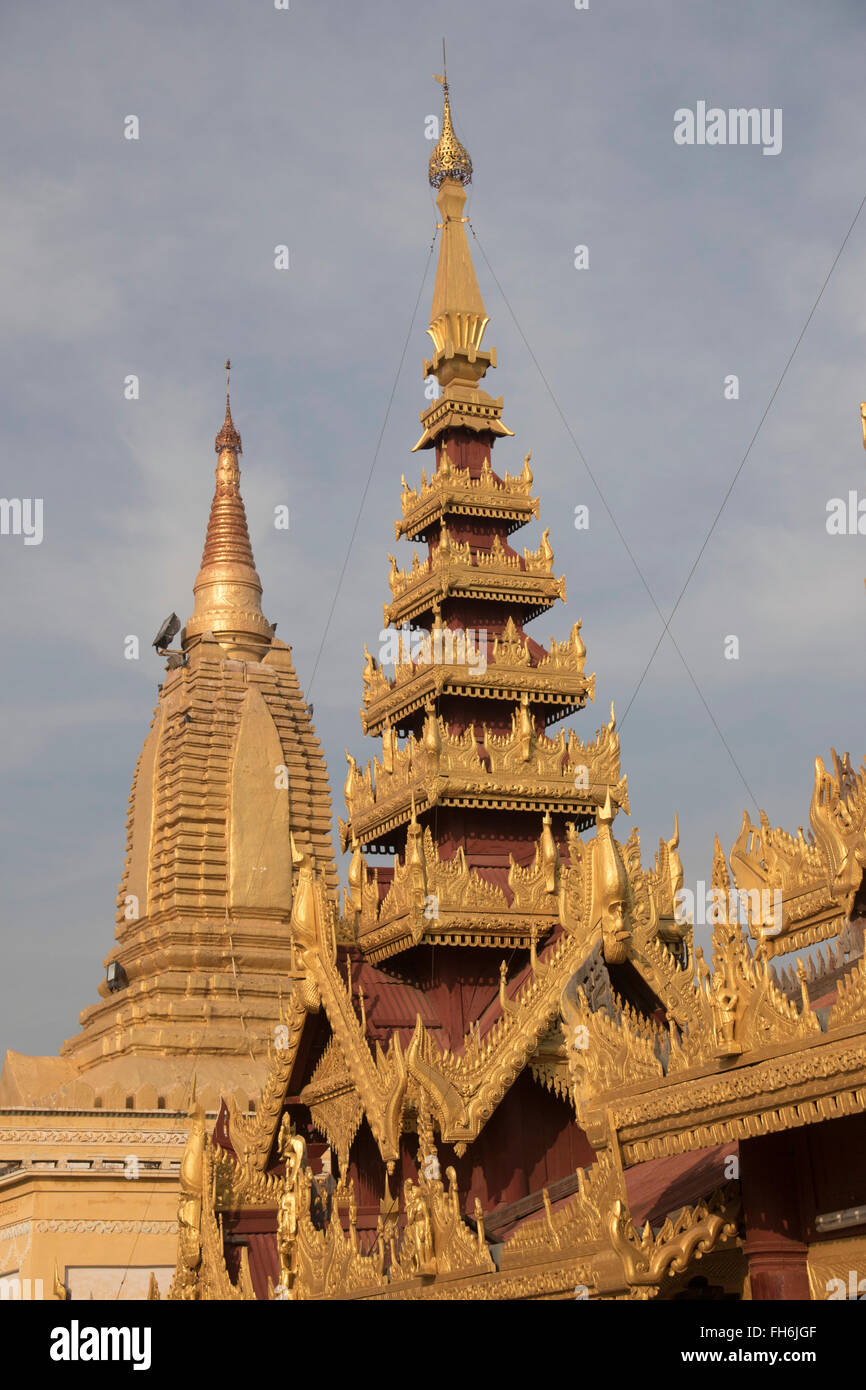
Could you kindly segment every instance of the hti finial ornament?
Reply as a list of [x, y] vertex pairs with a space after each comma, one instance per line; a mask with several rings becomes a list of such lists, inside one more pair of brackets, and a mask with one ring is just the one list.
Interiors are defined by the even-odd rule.
[[229, 393], [231, 364], [230, 359], [226, 359], [225, 365], [226, 375], [226, 410], [224, 422], [215, 440], [215, 451], [219, 453], [226, 448], [233, 450], [238, 454], [242, 454], [241, 438], [233, 423], [230, 407], [230, 397]]
[[472, 178], [472, 161], [467, 151], [457, 138], [453, 129], [451, 118], [449, 90], [445, 60], [445, 42], [443, 38], [443, 72], [442, 76], [434, 74], [434, 79], [442, 85], [444, 96], [442, 126], [440, 138], [431, 154], [428, 166], [428, 178], [431, 186], [438, 189], [445, 180], [451, 179], [468, 186]]

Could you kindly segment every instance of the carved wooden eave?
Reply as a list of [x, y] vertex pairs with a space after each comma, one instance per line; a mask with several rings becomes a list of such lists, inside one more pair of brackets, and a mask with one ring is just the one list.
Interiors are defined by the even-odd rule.
[[398, 664], [391, 682], [377, 668], [365, 678], [361, 722], [365, 734], [380, 735], [388, 723], [397, 730], [418, 710], [443, 696], [456, 695], [517, 704], [525, 694], [551, 720], [560, 719], [578, 711], [595, 698], [595, 674], [586, 676], [569, 643], [560, 644], [567, 649], [566, 655], [551, 652], [535, 665], [515, 661], [511, 651], [496, 648], [498, 639], [494, 639], [483, 675], [476, 666], [463, 662], [410, 662]]
[[478, 478], [470, 478], [464, 469], [455, 468], [445, 450], [438, 469], [428, 482], [424, 470], [420, 486], [411, 488], [404, 483], [401, 499], [402, 520], [395, 521], [395, 539], [417, 540], [431, 527], [438, 526], [445, 514], [492, 517], [515, 522], [515, 528], [539, 516], [539, 499], [531, 497], [532, 475], [527, 465], [522, 474], [512, 476], [507, 473], [500, 479], [494, 472], [487, 457]]
[[512, 914], [505, 907], [500, 915], [474, 909], [440, 911], [437, 917], [424, 922], [423, 914], [407, 908], [386, 919], [382, 925], [359, 937], [359, 946], [370, 963], [377, 964], [422, 941], [443, 945], [463, 947], [479, 946], [504, 950], [529, 948], [534, 932], [541, 939], [556, 925], [555, 913], [541, 913], [534, 917]]
[[495, 534], [488, 549], [452, 537], [443, 518], [441, 522], [438, 544], [423, 561], [415, 550], [410, 570], [398, 569], [394, 557], [390, 557], [389, 587], [394, 601], [432, 576], [440, 576], [474, 584], [484, 583], [486, 575], [552, 578], [554, 553], [549, 541], [549, 531], [545, 529], [539, 547], [533, 552], [524, 547], [522, 556]]
[[[433, 446], [436, 440], [446, 429], [465, 428], [502, 437], [512, 436], [513, 432], [501, 422], [503, 398], [493, 398], [481, 390], [469, 390], [453, 387], [445, 390], [440, 398], [426, 411], [421, 413], [420, 419], [424, 427], [422, 435], [413, 447], [412, 452]], [[491, 349], [491, 365], [495, 366], [495, 349]], [[432, 362], [426, 362], [425, 370], [432, 366]]]
[[559, 1022], [542, 1038], [537, 1048], [528, 1061], [528, 1067], [534, 1081], [573, 1107], [573, 1097], [566, 1053], [566, 1045]]
[[339, 832], [343, 851], [355, 837], [365, 846], [408, 824], [411, 818], [413, 802], [419, 815], [439, 806], [544, 813], [548, 812], [570, 817], [581, 831], [593, 825], [595, 809], [601, 805], [608, 790], [613, 798], [627, 802], [627, 783], [624, 777], [613, 787], [595, 785], [575, 791], [574, 776], [566, 774], [556, 779], [521, 781], [519, 772], [509, 778], [488, 778], [481, 767], [477, 778], [459, 771], [430, 776], [419, 771], [403, 786], [396, 787], [389, 798], [382, 798], [370, 811], [356, 813], [350, 822], [339, 820]]
[[669, 1216], [656, 1233], [647, 1222], [642, 1232], [638, 1233], [629, 1214], [627, 1203], [620, 1198], [614, 1202], [608, 1217], [607, 1231], [611, 1247], [621, 1262], [625, 1279], [633, 1296], [656, 1294], [666, 1275], [674, 1275], [687, 1269], [693, 1257], [699, 1258], [738, 1239], [739, 1198], [735, 1190], [719, 1189], [692, 1208], [686, 1207], [673, 1217]]
[[[419, 1019], [404, 1058], [396, 1033], [385, 1054], [377, 1044], [375, 1059], [338, 970], [313, 969], [343, 1062], [335, 1067], [331, 1087], [345, 1095], [349, 1078], [354, 1084], [385, 1162], [396, 1159], [409, 1084], [429, 1105], [444, 1141], [464, 1145], [477, 1138], [483, 1127], [558, 1018], [558, 1000], [563, 981], [573, 972], [575, 943], [564, 935], [551, 949], [489, 1033], [480, 1043], [473, 1031], [467, 1036], [461, 1053], [441, 1049]], [[312, 1105], [319, 1101], [319, 1081], [315, 1076], [301, 1098]]]
[[627, 777], [621, 775], [618, 738], [614, 722], [601, 728], [592, 744], [583, 742], [572, 731], [567, 739], [562, 731], [553, 739], [538, 735], [523, 715], [524, 705], [517, 706], [509, 733], [497, 737], [483, 724], [479, 743], [474, 724], [458, 735], [450, 735], [443, 719], [428, 713], [421, 740], [411, 735], [402, 748], [395, 748], [389, 769], [377, 758], [362, 771], [351, 759], [344, 789], [350, 820], [339, 822], [342, 849], [355, 839], [364, 845], [409, 822], [414, 807], [419, 814], [437, 805], [558, 813], [572, 818], [582, 830], [592, 824], [608, 793], [614, 805], [628, 811]]
[[383, 1159], [387, 1163], [396, 1162], [399, 1156], [402, 1109], [408, 1074], [398, 1035], [393, 1035], [385, 1052], [377, 1043], [374, 1056], [343, 980], [334, 960], [311, 953], [310, 968], [344, 1061]]
[[861, 1024], [834, 1037], [817, 1039], [811, 1046], [776, 1047], [752, 1064], [737, 1066], [722, 1074], [708, 1070], [695, 1075], [677, 1073], [653, 1085], [623, 1087], [602, 1097], [593, 1108], [600, 1129], [610, 1123], [615, 1126], [625, 1159], [630, 1165], [662, 1156], [693, 1151], [723, 1142], [762, 1135], [861, 1112], [866, 1106], [866, 1043]]
[[[533, 953], [529, 978], [513, 998], [505, 998], [500, 1017], [482, 1040], [470, 1031], [459, 1051], [443, 1050], [419, 1021], [405, 1058], [410, 1074], [427, 1095], [444, 1141], [462, 1145], [474, 1141], [520, 1072], [530, 1066], [544, 1085], [550, 1080], [540, 1069], [539, 1050], [562, 1015], [565, 986], [576, 978], [599, 1006], [614, 1006], [598, 928], [594, 924], [597, 905], [591, 882], [586, 882], [592, 842], [571, 863], [554, 872], [554, 865], [547, 866], [554, 880], [547, 883], [540, 844], [532, 870], [518, 870], [511, 880], [514, 889], [523, 875], [526, 902], [515, 893], [514, 910], [542, 904], [557, 889], [559, 921], [566, 929], [537, 958]], [[654, 883], [650, 877], [639, 878], [639, 841], [636, 833], [631, 837], [626, 856], [637, 936], [629, 944], [627, 958], [681, 1026], [706, 1024], [707, 1006], [692, 979], [654, 934], [659, 922]], [[670, 1050], [667, 1031], [638, 1017], [629, 1005], [617, 1004], [624, 1025], [631, 1028], [629, 1063], [633, 1066], [638, 1037], [649, 1058], [661, 1073], [658, 1057]], [[428, 833], [424, 838], [426, 865], [433, 863], [434, 847]], [[615, 1027], [615, 1023], [599, 1012], [593, 1018], [595, 1026]], [[563, 914], [562, 905], [573, 900], [580, 905], [575, 915]], [[780, 995], [779, 1007], [786, 1019], [790, 1016], [792, 1005]], [[417, 887], [429, 891], [429, 878]]]
[[663, 1007], [667, 1018], [681, 1030], [699, 1027], [703, 1021], [703, 1012], [694, 990], [693, 975], [690, 966], [682, 964], [656, 936], [633, 942], [629, 955], [629, 961]]
[[218, 1211], [233, 1212], [250, 1209], [275, 1209], [278, 1203], [280, 1188], [280, 1178], [276, 1175], [257, 1171], [246, 1161], [214, 1144], [212, 1169], [214, 1201]]
[[363, 730], [367, 735], [380, 735], [389, 722], [395, 729], [401, 728], [416, 711], [444, 696], [460, 696], [516, 703], [526, 694], [534, 706], [549, 706], [540, 713], [547, 716], [547, 722], [564, 718], [583, 709], [587, 700], [595, 699], [595, 675], [567, 677], [547, 676], [534, 667], [517, 670], [498, 669], [488, 664], [484, 677], [479, 677], [467, 666], [442, 663], [414, 669], [408, 676], [399, 678], [387, 694], [360, 711]]
[[[586, 942], [565, 932], [538, 958], [527, 980], [482, 1041], [471, 1031], [458, 1054], [441, 1048], [419, 1019], [405, 1058], [395, 1033], [385, 1053], [377, 1043], [374, 1056], [337, 964], [334, 944], [333, 908], [320, 882], [311, 888], [317, 905], [317, 934], [302, 950], [307, 977], [306, 996], [321, 999], [341, 1058], [332, 1077], [313, 1077], [303, 1099], [311, 1105], [327, 1103], [329, 1090], [347, 1097], [350, 1081], [366, 1115], [385, 1162], [394, 1161], [398, 1156], [404, 1101], [411, 1076], [429, 1100], [444, 1141], [465, 1144], [475, 1140], [511, 1085], [526, 1067], [559, 1018], [561, 992], [586, 955]], [[246, 1155], [254, 1168], [263, 1168], [272, 1147], [297, 1048], [301, 1003], [294, 1004], [291, 1050], [274, 1054], [262, 1104], [253, 1120], [231, 1113], [231, 1139], [239, 1156]], [[299, 941], [304, 929], [296, 923]]]
[[560, 1016], [560, 994], [586, 951], [580, 942], [564, 933], [539, 958], [536, 967], [486, 1035], [480, 1041], [473, 1032], [465, 1037], [461, 1053], [443, 1050], [419, 1020], [406, 1056], [409, 1071], [425, 1092], [444, 1141], [464, 1145], [476, 1139], [512, 1084], [537, 1054], [540, 1045]]
[[685, 1270], [692, 1259], [738, 1242], [738, 1199], [732, 1188], [720, 1189], [693, 1207], [685, 1207], [668, 1217], [655, 1231], [648, 1223], [639, 1234], [631, 1219], [621, 1167], [608, 1150], [590, 1171], [578, 1170], [579, 1188], [574, 1198], [555, 1212], [548, 1209], [543, 1217], [524, 1223], [505, 1244], [499, 1261], [502, 1275], [518, 1270], [555, 1279], [558, 1265], [583, 1270], [582, 1282], [590, 1297], [647, 1299], [656, 1296], [666, 1279]]
[[485, 600], [514, 605], [522, 611], [525, 620], [538, 615], [566, 597], [565, 578], [541, 573], [532, 573], [510, 563], [506, 557], [498, 564], [472, 564], [466, 559], [454, 559], [431, 567], [420, 561], [415, 572], [395, 571], [394, 600], [383, 606], [384, 624], [396, 626], [415, 621], [449, 598], [479, 601]]
[[766, 961], [750, 956], [744, 938], [726, 928], [728, 939], [718, 951], [712, 976], [707, 969], [693, 991], [693, 1021], [684, 1029], [648, 1026], [621, 1007], [592, 1009], [586, 997], [563, 995], [563, 1012], [569, 1026], [585, 1029], [585, 1049], [568, 1055], [578, 1117], [593, 1143], [605, 1145], [613, 1127], [626, 1162], [630, 1164], [855, 1113], [866, 1108], [866, 976], [860, 964], [840, 986], [837, 1002], [828, 1014], [826, 1032], [809, 1008], [806, 990], [801, 1011], [777, 988]]
[[384, 898], [380, 901], [377, 877], [364, 869], [357, 942], [368, 958], [377, 961], [424, 940], [453, 945], [479, 945], [504, 948], [529, 947], [534, 936], [540, 942], [557, 924], [556, 876], [544, 861], [544, 834], [540, 838], [532, 864], [524, 870], [512, 862], [509, 877], [509, 895], [468, 866], [462, 848], [450, 859], [442, 860], [429, 827], [422, 830], [415, 819], [411, 820], [404, 863], [396, 856], [391, 884]]
[[828, 1031], [857, 1023], [862, 1027], [866, 1026], [866, 962], [862, 959], [839, 982], [836, 1000], [830, 1009], [828, 1017]]
[[337, 911], [327, 892], [321, 876], [314, 871], [307, 855], [300, 854], [299, 859], [299, 884], [293, 908], [292, 927], [301, 948], [301, 962], [307, 973], [306, 1000], [308, 1007], [322, 1005], [373, 1134], [385, 1163], [396, 1162], [399, 1155], [400, 1119], [408, 1076], [399, 1038], [396, 1033], [391, 1039], [386, 1053], [377, 1043], [375, 1057], [371, 1050], [351, 996], [337, 964]]
[[[563, 1094], [562, 994], [568, 981], [578, 977], [597, 1005], [613, 1002], [597, 929], [592, 926], [592, 884], [586, 882], [592, 841], [564, 867], [545, 860], [543, 834], [528, 869], [512, 865], [510, 909], [502, 892], [471, 873], [460, 858], [442, 862], [430, 833], [414, 826], [424, 862], [400, 866], [383, 905], [384, 927], [378, 909], [375, 879], [365, 875], [358, 942], [370, 959], [390, 955], [387, 930], [399, 945], [403, 921], [412, 922], [413, 941], [440, 934], [456, 938], [471, 920], [476, 935], [510, 930], [509, 944], [533, 947], [530, 975], [482, 1040], [471, 1030], [458, 1051], [443, 1050], [419, 1020], [405, 1057], [395, 1033], [385, 1053], [377, 1043], [374, 1053], [336, 960], [337, 914], [324, 882], [303, 864], [291, 927], [298, 946], [298, 975], [286, 1010], [284, 1047], [274, 1052], [264, 1092], [254, 1117], [243, 1116], [230, 1106], [230, 1137], [240, 1161], [264, 1170], [276, 1135], [307, 1012], [323, 1005], [333, 1036], [325, 1063], [311, 1079], [301, 1099], [319, 1113], [316, 1125], [343, 1154], [365, 1112], [385, 1162], [396, 1160], [409, 1084], [427, 1096], [444, 1141], [467, 1145], [475, 1140], [519, 1074], [528, 1067], [542, 1084], [552, 1084], [546, 1065], [555, 1067], [557, 1093]], [[627, 957], [681, 1028], [704, 1022], [700, 995], [690, 975], [657, 938], [659, 890], [652, 871], [641, 870], [639, 837], [636, 830], [621, 850], [629, 879], [634, 934]], [[439, 899], [439, 922], [424, 919], [423, 907], [431, 894]], [[564, 926], [558, 938], [535, 954], [551, 927]], [[621, 1005], [624, 1020], [638, 1029], [650, 1027]], [[491, 903], [472, 900], [473, 882], [477, 895], [495, 898], [500, 911], [491, 916]], [[563, 903], [578, 903], [577, 916], [562, 915]], [[365, 934], [364, 918], [379, 925]], [[469, 898], [464, 915], [456, 904]]]

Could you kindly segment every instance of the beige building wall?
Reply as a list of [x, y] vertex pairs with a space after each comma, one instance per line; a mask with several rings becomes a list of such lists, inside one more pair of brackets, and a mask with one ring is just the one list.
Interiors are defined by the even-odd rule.
[[146, 1297], [151, 1270], [156, 1276], [162, 1293], [167, 1290], [176, 1256], [178, 1181], [180, 1160], [187, 1134], [186, 1112], [84, 1114], [71, 1112], [28, 1114], [6, 1110], [0, 1113], [4, 1158], [0, 1165], [0, 1298], [56, 1297], [55, 1275], [75, 1299], [136, 1299]]

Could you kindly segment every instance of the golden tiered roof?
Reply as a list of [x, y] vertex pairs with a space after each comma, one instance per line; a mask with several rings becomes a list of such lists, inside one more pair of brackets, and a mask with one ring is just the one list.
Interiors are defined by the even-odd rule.
[[581, 621], [575, 623], [568, 641], [551, 640], [548, 651], [534, 663], [526, 637], [518, 634], [513, 618], [509, 617], [501, 636], [495, 636], [486, 654], [486, 669], [481, 676], [476, 651], [461, 646], [433, 621], [433, 640], [439, 629], [441, 653], [436, 653], [431, 641], [431, 660], [410, 660], [396, 664], [394, 677], [389, 681], [368, 652], [364, 666], [361, 720], [365, 734], [382, 734], [387, 726], [399, 728], [413, 712], [444, 695], [468, 695], [475, 698], [519, 703], [525, 695], [551, 719], [559, 719], [584, 707], [587, 698], [594, 700], [595, 676], [584, 674], [586, 649], [580, 635]]
[[553, 552], [545, 538], [535, 552], [526, 551], [520, 556], [498, 542], [488, 551], [452, 539], [444, 520], [440, 524], [439, 543], [426, 561], [420, 561], [416, 551], [411, 570], [398, 570], [394, 557], [388, 581], [393, 600], [383, 606], [385, 624], [397, 626], [415, 621], [431, 612], [449, 598], [480, 601], [492, 600], [520, 607], [525, 621], [538, 615], [566, 597], [565, 576], [556, 579], [552, 574]]
[[[741, 1247], [737, 1185], [723, 1187], [640, 1233], [631, 1218], [625, 1171], [633, 1164], [862, 1112], [866, 1105], [866, 975], [862, 958], [849, 967], [823, 1022], [813, 1008], [801, 966], [799, 998], [782, 989], [765, 952], [751, 948], [747, 932], [725, 912], [714, 928], [712, 967], [691, 950], [690, 928], [681, 928], [684, 957], [663, 944], [682, 879], [674, 838], [662, 844], [654, 868], [643, 870], [637, 832], [621, 845], [610, 835], [614, 810], [606, 805], [599, 817], [599, 834], [587, 843], [571, 834], [567, 863], [555, 863], [540, 849], [535, 868], [540, 890], [553, 895], [560, 933], [537, 953], [516, 992], [501, 982], [499, 1017], [482, 1038], [472, 1029], [457, 1049], [444, 1048], [419, 1019], [408, 1047], [394, 1034], [386, 1050], [372, 1048], [336, 959], [337, 926], [334, 906], [308, 864], [293, 923], [304, 972], [285, 1019], [290, 1046], [277, 1055], [255, 1119], [231, 1111], [232, 1156], [213, 1150], [211, 1165], [221, 1165], [221, 1180], [197, 1185], [205, 1221], [238, 1207], [278, 1206], [278, 1241], [286, 1241], [289, 1296], [349, 1299], [494, 1299], [570, 1297], [577, 1281], [591, 1298], [653, 1298], [696, 1254]], [[461, 1156], [476, 1139], [523, 1068], [567, 1102], [598, 1153], [590, 1170], [578, 1170], [576, 1195], [555, 1211], [545, 1189], [545, 1215], [522, 1223], [505, 1239], [495, 1267], [486, 1260], [485, 1223], [494, 1218], [475, 1204], [475, 1243], [470, 1242], [453, 1168], [439, 1181], [434, 1131]], [[405, 1226], [380, 1226], [372, 1251], [360, 1254], [354, 1188], [342, 1180], [334, 1200], [348, 1214], [348, 1237], [337, 1219], [316, 1228], [294, 1174], [276, 1180], [266, 1175], [303, 1029], [304, 1012], [324, 1005], [333, 1040], [303, 1095], [343, 1164], [361, 1119], [367, 1117], [384, 1162], [396, 1163], [401, 1129], [410, 1125], [420, 1138], [418, 1180], [406, 1184]], [[172, 1297], [224, 1298], [225, 1256], [203, 1226], [182, 1236], [193, 1245], [195, 1260], [180, 1258]], [[666, 1022], [652, 1021], [616, 994], [606, 968], [611, 961], [628, 961], [664, 1007]], [[825, 787], [826, 813], [837, 822], [866, 794], [866, 767], [855, 775], [846, 768]], [[412, 1203], [427, 1204], [430, 1234], [420, 1267]], [[733, 888], [724, 856], [717, 850], [712, 884], [726, 900]], [[866, 857], [866, 826], [848, 842], [849, 853]], [[291, 1196], [298, 1221], [289, 1231], [280, 1214]], [[231, 1297], [253, 1297], [251, 1285], [241, 1277]]]
[[514, 477], [507, 473], [500, 479], [491, 468], [489, 457], [485, 458], [480, 475], [475, 479], [453, 464], [445, 445], [437, 471], [429, 479], [422, 467], [420, 487], [410, 488], [403, 475], [401, 498], [402, 519], [395, 521], [395, 539], [416, 540], [434, 524], [439, 524], [446, 513], [463, 516], [495, 517], [515, 522], [513, 528], [539, 516], [538, 499], [531, 496], [533, 476], [529, 463], [531, 455], [527, 454], [522, 472]]
[[[657, 1224], [635, 1222], [627, 1182], [629, 1166], [729, 1141], [756, 1138], [866, 1111], [866, 970], [861, 953], [836, 953], [834, 998], [818, 1006], [822, 969], [798, 962], [794, 982], [775, 971], [771, 956], [856, 929], [866, 862], [866, 764], [855, 774], [847, 758], [817, 764], [810, 839], [745, 822], [728, 863], [717, 843], [712, 886], [718, 896], [711, 964], [694, 947], [692, 923], [683, 916], [679, 826], [644, 868], [638, 831], [617, 839], [616, 814], [629, 808], [613, 715], [592, 744], [544, 737], [529, 713], [547, 675], [549, 699], [577, 700], [588, 692], [579, 628], [541, 659], [512, 617], [498, 628], [485, 671], [467, 661], [434, 673], [434, 661], [404, 661], [389, 682], [369, 653], [364, 672], [366, 729], [382, 734], [382, 755], [361, 773], [350, 756], [341, 837], [352, 853], [344, 917], [310, 852], [293, 844], [292, 969], [283, 1033], [255, 1116], [228, 1108], [227, 1130], [212, 1143], [195, 1123], [190, 1139], [190, 1178], [181, 1203], [178, 1265], [170, 1297], [401, 1300], [573, 1298], [647, 1299], [684, 1283], [696, 1258], [731, 1257], [738, 1294], [748, 1286], [738, 1187], [715, 1180]], [[535, 575], [499, 542], [497, 554], [449, 535], [448, 515], [520, 524], [515, 483], [500, 488], [487, 462], [478, 478], [480, 441], [469, 441], [466, 477], [455, 481], [442, 433], [456, 420], [459, 448], [480, 425], [459, 413], [493, 359], [479, 352], [486, 319], [457, 213], [472, 167], [454, 142], [446, 91], [447, 139], [430, 163], [445, 220], [431, 327], [445, 414], [425, 413], [424, 447], [436, 444], [444, 479], [405, 492], [398, 538], [441, 539], [428, 563], [401, 577], [393, 560], [391, 621], [431, 613], [437, 630], [446, 597], [431, 582], [449, 567], [549, 583], [553, 555], [540, 545]], [[484, 1170], [484, 1140], [510, 1142], [503, 1128], [486, 1128], [526, 1073], [570, 1112], [594, 1153], [594, 1162], [561, 1180], [557, 1195], [545, 1185], [532, 1216], [502, 1208]], [[526, 949], [512, 976], [506, 959], [482, 1012], [424, 1017], [429, 954], [421, 978], [410, 949], [423, 943]], [[475, 865], [462, 843], [448, 859], [442, 854], [435, 811], [484, 811], [488, 845], [500, 826], [539, 819], [532, 853], [488, 873], [492, 855]], [[231, 1280], [219, 1223], [223, 1213], [275, 1207], [274, 1224], [280, 1283], [254, 1286], [248, 1264]], [[292, 1126], [300, 1112], [329, 1143], [341, 1169], [330, 1219], [323, 1219], [303, 1137]], [[378, 990], [406, 994], [415, 1018], [369, 1025], [366, 994], [352, 983], [353, 963]], [[467, 700], [451, 726], [430, 697], [469, 696], [505, 703], [511, 700], [510, 726], [473, 724]], [[469, 1206], [453, 1165], [440, 1172], [439, 1149], [445, 1145], [492, 1197], [494, 1210]], [[392, 836], [400, 847], [392, 869], [370, 872], [361, 849]], [[352, 1154], [367, 1197], [384, 1186], [375, 1226], [361, 1225]], [[494, 586], [477, 585], [471, 596], [520, 602]], [[782, 908], [766, 909], [761, 892], [782, 891]], [[484, 1232], [503, 1229], [494, 1257]], [[397, 1165], [404, 1180], [401, 1198], [391, 1191]], [[396, 726], [415, 720], [402, 748]], [[414, 1150], [417, 1135], [417, 1174], [405, 1177]], [[454, 816], [450, 844], [462, 833]]]
[[395, 748], [381, 762], [376, 757], [362, 773], [350, 756], [344, 792], [351, 819], [339, 822], [343, 849], [353, 836], [363, 843], [385, 835], [397, 825], [407, 823], [413, 811], [450, 804], [500, 810], [527, 810], [568, 814], [589, 825], [611, 789], [616, 805], [628, 808], [626, 779], [620, 773], [619, 743], [612, 711], [610, 724], [602, 727], [591, 744], [581, 741], [572, 730], [552, 738], [538, 736], [528, 715], [528, 696], [514, 709], [510, 734], [498, 735], [472, 725], [459, 735], [452, 735], [429, 704], [421, 740], [411, 735], [402, 748]]

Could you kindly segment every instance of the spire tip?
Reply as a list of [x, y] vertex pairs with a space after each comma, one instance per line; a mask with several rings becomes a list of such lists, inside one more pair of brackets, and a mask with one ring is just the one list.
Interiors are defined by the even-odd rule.
[[449, 88], [445, 63], [445, 42], [443, 38], [443, 75], [434, 75], [434, 79], [443, 86], [443, 117], [440, 137], [430, 157], [428, 168], [428, 178], [431, 186], [437, 189], [449, 178], [467, 186], [472, 181], [472, 161], [466, 149], [457, 138], [452, 125]]
[[226, 407], [225, 418], [221, 429], [215, 439], [215, 452], [220, 453], [226, 448], [234, 450], [238, 454], [242, 454], [241, 438], [233, 423], [230, 405], [230, 377], [231, 361], [227, 358], [225, 362], [226, 378]]

